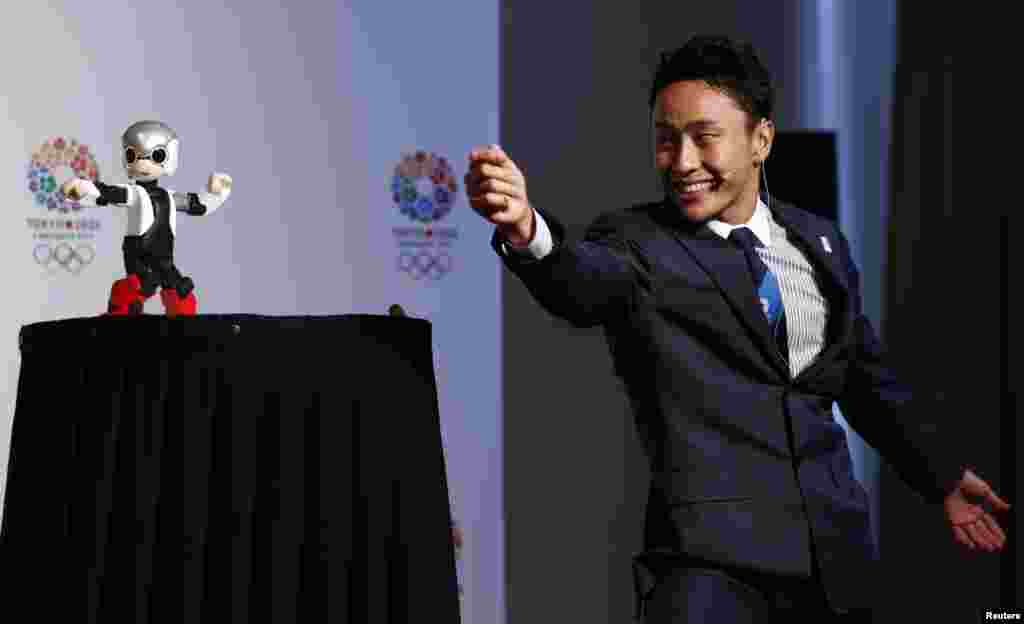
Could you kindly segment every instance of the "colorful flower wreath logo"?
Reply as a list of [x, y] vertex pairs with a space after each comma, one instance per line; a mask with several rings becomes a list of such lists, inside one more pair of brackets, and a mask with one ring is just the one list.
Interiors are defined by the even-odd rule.
[[450, 212], [458, 189], [452, 169], [446, 158], [419, 149], [413, 154], [403, 154], [400, 162], [395, 166], [390, 185], [392, 196], [401, 213], [412, 220], [428, 224], [442, 218]]
[[64, 214], [81, 211], [82, 207], [79, 202], [68, 199], [61, 194], [57, 177], [60, 168], [67, 167], [74, 176], [94, 180], [98, 179], [98, 168], [96, 160], [85, 144], [79, 144], [76, 140], [59, 137], [42, 143], [32, 154], [27, 173], [28, 189], [38, 206], [44, 207], [49, 211], [57, 211]]

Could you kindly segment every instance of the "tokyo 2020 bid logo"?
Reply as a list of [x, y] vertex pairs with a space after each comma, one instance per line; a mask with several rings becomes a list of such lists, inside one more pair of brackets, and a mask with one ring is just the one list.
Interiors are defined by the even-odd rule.
[[447, 159], [432, 152], [419, 150], [413, 153], [403, 154], [392, 173], [389, 187], [393, 201], [399, 212], [418, 225], [392, 228], [400, 249], [397, 264], [398, 269], [416, 280], [426, 278], [437, 280], [452, 271], [453, 265], [450, 252], [458, 234], [455, 227], [439, 228], [434, 225], [450, 213], [459, 189], [451, 165]]
[[58, 137], [44, 141], [32, 151], [27, 168], [26, 186], [35, 207], [44, 211], [43, 216], [27, 216], [27, 226], [33, 234], [32, 256], [36, 263], [50, 274], [64, 272], [78, 275], [92, 262], [96, 254], [92, 242], [101, 226], [99, 219], [82, 217], [82, 205], [63, 196], [58, 188], [62, 182], [75, 176], [96, 181], [99, 175], [97, 161], [88, 147], [71, 138]]

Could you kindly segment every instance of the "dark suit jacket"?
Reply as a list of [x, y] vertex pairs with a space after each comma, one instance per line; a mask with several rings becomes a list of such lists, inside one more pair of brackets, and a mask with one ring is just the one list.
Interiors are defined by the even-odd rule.
[[[505, 254], [496, 231], [491, 246], [544, 309], [578, 327], [602, 325], [618, 376], [624, 381], [652, 472], [641, 562], [657, 561], [657, 555], [679, 553], [716, 563], [789, 575], [810, 576], [812, 539], [829, 600], [838, 609], [870, 606], [872, 567], [878, 556], [869, 526], [868, 495], [854, 476], [845, 433], [831, 415], [836, 400], [849, 424], [929, 503], [939, 503], [961, 477], [964, 466], [953, 461], [931, 422], [937, 411], [899, 384], [884, 363], [882, 348], [868, 319], [862, 313], [859, 277], [844, 236], [833, 223], [772, 198], [771, 213], [812, 265], [829, 306], [826, 343], [819, 357], [794, 379], [776, 349], [751, 283], [743, 252], [703, 225], [693, 225], [668, 203], [647, 204], [600, 214], [578, 242], [567, 241], [564, 226], [551, 213], [539, 210], [552, 232], [555, 250], [540, 261]], [[833, 252], [827, 253], [820, 237], [826, 237]]]

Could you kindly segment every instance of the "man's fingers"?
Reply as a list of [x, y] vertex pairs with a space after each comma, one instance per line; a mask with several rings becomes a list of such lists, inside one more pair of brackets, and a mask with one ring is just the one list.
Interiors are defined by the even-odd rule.
[[488, 221], [498, 225], [505, 225], [517, 223], [523, 218], [525, 209], [529, 206], [526, 191], [526, 183], [522, 173], [508, 155], [498, 145], [491, 145], [470, 150], [468, 171], [464, 179], [466, 191], [471, 207]]
[[499, 146], [492, 145], [485, 148], [478, 148], [471, 151], [469, 155], [469, 159], [471, 163], [476, 162], [488, 162], [499, 166], [503, 166], [507, 163], [511, 163], [511, 159], [508, 156]]
[[518, 186], [497, 179], [489, 178], [480, 183], [477, 187], [479, 193], [495, 193], [505, 195], [517, 199], [523, 199], [523, 194]]
[[491, 145], [477, 147], [471, 150], [469, 155], [471, 160], [483, 158], [490, 159], [495, 159], [508, 158], [504, 151], [497, 144], [489, 144]]
[[497, 180], [522, 187], [522, 178], [514, 172], [492, 165], [482, 165], [470, 169], [464, 178], [467, 189], [471, 189], [478, 188], [480, 184], [490, 179]]
[[1006, 539], [1005, 534], [994, 518], [988, 514], [984, 514], [982, 519], [989, 530], [995, 537], [1000, 545], [1004, 544]]
[[470, 169], [471, 173], [481, 178], [494, 178], [513, 183], [521, 181], [521, 175], [515, 170], [505, 165], [505, 167], [483, 162], [474, 164]]
[[979, 524], [991, 541], [996, 547], [1000, 547], [1005, 542], [1005, 536], [995, 519], [986, 513], [982, 517], [979, 521]]
[[479, 206], [487, 211], [487, 214], [491, 214], [494, 212], [504, 210], [509, 207], [510, 203], [513, 199], [506, 195], [498, 193], [487, 192], [469, 198], [474, 207]]
[[990, 502], [1001, 510], [1008, 510], [1011, 506], [1002, 499], [993, 491], [990, 489], [987, 498]]
[[998, 549], [1000, 541], [999, 539], [982, 520], [975, 524], [979, 533], [982, 535], [987, 547], [993, 550]]
[[494, 223], [511, 223], [515, 221], [517, 212], [515, 208], [514, 202], [520, 201], [501, 194], [490, 193], [486, 193], [475, 197], [470, 197], [470, 203], [472, 208], [483, 217]]
[[973, 540], [984, 548], [991, 551], [995, 546], [995, 541], [989, 536], [988, 532], [983, 523], [979, 522], [975, 522], [967, 525], [968, 534], [969, 533]]
[[478, 160], [484, 157], [490, 150], [490, 146], [485, 146], [473, 148], [469, 153], [469, 160], [474, 161]]
[[992, 531], [990, 527], [983, 520], [979, 520], [976, 524], [978, 530], [982, 535], [986, 543], [991, 550], [997, 550], [1000, 546], [1001, 541], [996, 533]]
[[515, 199], [526, 201], [526, 193], [522, 178], [517, 172], [491, 164], [479, 163], [471, 168], [464, 178], [466, 192], [469, 197], [477, 197], [489, 193], [503, 194]]
[[959, 526], [954, 526], [953, 529], [956, 540], [965, 546], [973, 550], [975, 547], [973, 542], [964, 529]]
[[469, 197], [474, 197], [482, 195], [489, 192], [508, 195], [512, 197], [521, 199], [525, 198], [525, 194], [519, 186], [500, 180], [489, 178], [478, 180], [467, 178], [465, 187], [466, 193]]
[[971, 523], [964, 527], [974, 544], [981, 548], [987, 548], [986, 540], [982, 536], [976, 523]]

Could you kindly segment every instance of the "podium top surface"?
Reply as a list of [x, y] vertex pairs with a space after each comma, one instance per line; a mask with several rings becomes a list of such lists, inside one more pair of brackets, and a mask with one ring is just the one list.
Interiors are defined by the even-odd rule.
[[401, 316], [358, 314], [307, 316], [275, 316], [251, 314], [209, 314], [175, 318], [146, 314], [138, 316], [97, 316], [45, 321], [24, 325], [19, 332], [19, 346], [22, 351], [55, 347], [65, 348], [74, 344], [89, 343], [91, 347], [106, 344], [135, 344], [161, 348], [187, 344], [193, 349], [199, 343], [228, 345], [233, 343], [274, 342], [318, 343], [323, 345], [356, 339], [368, 339], [374, 343], [411, 344], [418, 348], [430, 344], [431, 325], [428, 320]]

